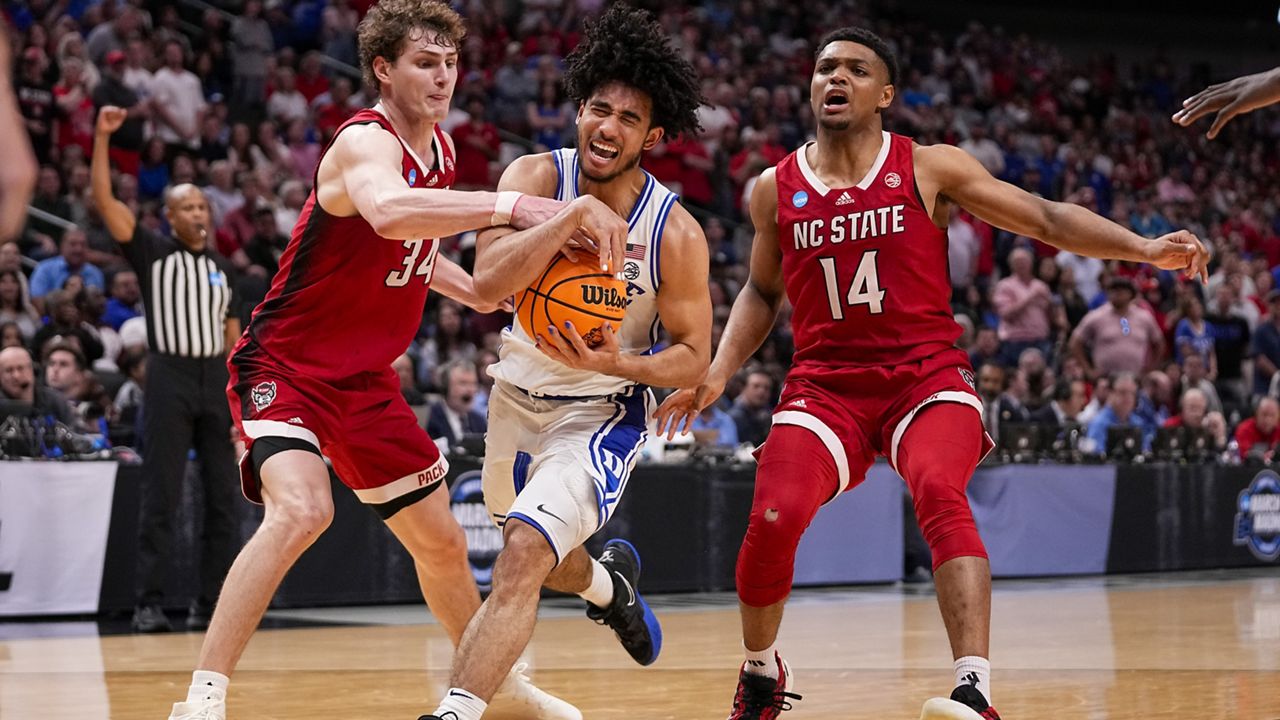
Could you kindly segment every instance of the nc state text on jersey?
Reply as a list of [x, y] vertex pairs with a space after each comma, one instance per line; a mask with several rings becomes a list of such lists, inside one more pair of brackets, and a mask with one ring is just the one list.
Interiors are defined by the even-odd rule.
[[848, 240], [852, 241], [880, 237], [893, 233], [904, 233], [904, 204], [894, 205], [837, 215], [830, 218], [830, 228], [826, 217], [794, 222], [793, 229], [795, 249], [800, 250], [820, 247], [825, 243], [836, 245]]

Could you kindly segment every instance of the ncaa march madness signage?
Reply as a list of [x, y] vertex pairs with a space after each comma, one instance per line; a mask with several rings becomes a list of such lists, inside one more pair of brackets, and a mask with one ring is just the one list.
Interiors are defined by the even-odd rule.
[[481, 491], [481, 470], [472, 470], [463, 473], [452, 483], [450, 491], [451, 512], [464, 531], [467, 544], [468, 560], [475, 580], [481, 592], [487, 592], [491, 589], [494, 563], [503, 544], [502, 532], [491, 519]]
[[1273, 562], [1280, 558], [1280, 476], [1270, 470], [1264, 470], [1257, 475], [1246, 489], [1240, 492], [1237, 505], [1234, 544], [1247, 546], [1251, 553], [1260, 560]]

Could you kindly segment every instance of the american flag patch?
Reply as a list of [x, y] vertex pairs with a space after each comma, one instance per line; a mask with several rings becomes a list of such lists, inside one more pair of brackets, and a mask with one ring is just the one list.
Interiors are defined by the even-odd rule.
[[645, 258], [647, 246], [638, 244], [626, 244], [625, 258], [639, 261], [643, 261]]

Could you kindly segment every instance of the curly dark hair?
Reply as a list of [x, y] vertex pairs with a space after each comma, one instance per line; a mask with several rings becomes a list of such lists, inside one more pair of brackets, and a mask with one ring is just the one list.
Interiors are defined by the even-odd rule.
[[596, 20], [587, 24], [585, 38], [566, 59], [565, 87], [567, 96], [580, 106], [602, 86], [612, 82], [619, 82], [648, 94], [652, 103], [652, 126], [661, 127], [672, 136], [701, 131], [697, 110], [704, 102], [697, 74], [693, 66], [677, 52], [658, 23], [649, 13], [619, 3], [613, 5]]
[[373, 60], [380, 56], [392, 62], [398, 58], [408, 40], [419, 30], [434, 33], [438, 43], [459, 48], [467, 32], [462, 19], [444, 0], [381, 0], [370, 9], [357, 28], [359, 60], [366, 92], [376, 95], [380, 92], [380, 85], [373, 71]]

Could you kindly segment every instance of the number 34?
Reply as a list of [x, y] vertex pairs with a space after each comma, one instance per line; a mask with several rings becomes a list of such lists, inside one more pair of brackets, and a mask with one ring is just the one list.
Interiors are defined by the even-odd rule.
[[[424, 283], [430, 283], [439, 245], [438, 240], [413, 239], [403, 241], [404, 247], [410, 251], [404, 259], [402, 267], [390, 272], [385, 281], [385, 285], [389, 287], [402, 287], [408, 284], [409, 279], [416, 275], [425, 276]], [[426, 242], [430, 242], [430, 249], [420, 263], [416, 263]], [[415, 271], [415, 262], [417, 266]]]
[[862, 255], [843, 303], [841, 302], [836, 265], [836, 257], [822, 257], [817, 259], [822, 267], [830, 309], [834, 320], [844, 320], [844, 305], [853, 306], [864, 304], [868, 306], [869, 313], [873, 315], [881, 314], [884, 310], [882, 305], [885, 293], [879, 286], [876, 258], [878, 250], [870, 250]]

